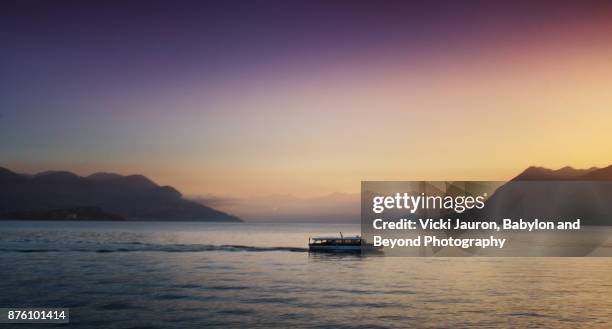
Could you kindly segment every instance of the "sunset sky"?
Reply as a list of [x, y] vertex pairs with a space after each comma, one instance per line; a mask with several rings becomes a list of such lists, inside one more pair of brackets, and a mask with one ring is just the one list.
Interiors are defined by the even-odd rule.
[[587, 167], [612, 165], [612, 6], [603, 1], [458, 2], [359, 1], [221, 1], [217, 2], [25, 1], [13, 4], [5, 0], [0, 6], [0, 165], [23, 173], [59, 169], [85, 174], [101, 171], [144, 174], [160, 184], [172, 185], [188, 196], [246, 199], [274, 195], [314, 198], [334, 193], [358, 193], [361, 180], [507, 180], [530, 165]]

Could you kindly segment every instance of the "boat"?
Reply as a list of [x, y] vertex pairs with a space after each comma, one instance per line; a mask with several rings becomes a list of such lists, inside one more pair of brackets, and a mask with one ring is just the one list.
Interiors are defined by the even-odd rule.
[[309, 237], [309, 252], [328, 252], [335, 253], [348, 252], [352, 253], [375, 252], [382, 251], [382, 246], [376, 247], [371, 243], [368, 243], [359, 236], [355, 236], [345, 237], [340, 231], [340, 237]]

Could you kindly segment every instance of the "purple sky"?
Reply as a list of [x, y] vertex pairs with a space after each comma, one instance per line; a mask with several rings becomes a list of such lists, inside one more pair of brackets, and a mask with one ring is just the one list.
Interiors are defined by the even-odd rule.
[[[265, 195], [266, 208], [289, 194], [306, 198], [357, 192], [361, 179], [506, 179], [532, 164], [551, 166], [604, 166], [612, 159], [600, 151], [611, 135], [605, 124], [611, 99], [612, 5], [604, 1], [216, 1], [3, 1], [0, 5], [0, 165], [25, 172], [64, 168], [84, 175], [98, 171], [145, 174], [162, 184], [173, 185], [188, 195], [251, 199]], [[448, 157], [464, 159], [457, 163], [447, 163]]]

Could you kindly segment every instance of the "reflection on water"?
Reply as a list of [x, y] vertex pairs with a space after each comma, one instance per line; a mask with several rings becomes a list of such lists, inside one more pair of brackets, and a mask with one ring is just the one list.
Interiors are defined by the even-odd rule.
[[[80, 223], [2, 222], [0, 230], [0, 307], [39, 306], [70, 307], [72, 326], [86, 328], [148, 328], [221, 327], [396, 327], [437, 328], [475, 327], [479, 328], [522, 327], [577, 328], [582, 327], [608, 328], [611, 321], [612, 296], [612, 258], [408, 258], [323, 254], [312, 254], [291, 248], [305, 248], [309, 235], [333, 234], [340, 231], [355, 235], [360, 228], [356, 225], [272, 225], [168, 223]], [[94, 252], [103, 248], [113, 252]]]

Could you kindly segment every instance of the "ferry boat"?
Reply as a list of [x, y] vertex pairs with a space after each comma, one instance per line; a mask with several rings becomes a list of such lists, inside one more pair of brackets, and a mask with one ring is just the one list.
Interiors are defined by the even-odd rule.
[[313, 237], [309, 238], [309, 251], [312, 252], [333, 252], [331, 253], [346, 252], [358, 253], [365, 252], [373, 252], [382, 251], [382, 246], [376, 247], [372, 244], [367, 242], [359, 236], [345, 237], [340, 231], [340, 237]]

